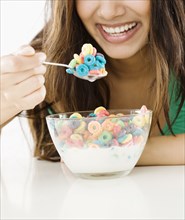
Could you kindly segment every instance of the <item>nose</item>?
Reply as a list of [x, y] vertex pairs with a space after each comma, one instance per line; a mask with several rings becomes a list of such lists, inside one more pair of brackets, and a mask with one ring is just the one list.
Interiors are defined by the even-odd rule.
[[123, 5], [124, 1], [120, 0], [99, 0], [99, 7], [97, 11], [98, 16], [104, 19], [105, 20], [112, 20], [118, 17], [122, 16], [126, 13], [126, 9], [124, 3]]

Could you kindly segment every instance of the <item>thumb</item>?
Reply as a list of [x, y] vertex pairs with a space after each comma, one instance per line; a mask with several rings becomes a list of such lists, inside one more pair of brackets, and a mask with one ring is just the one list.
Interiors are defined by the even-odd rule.
[[16, 55], [31, 56], [35, 54], [35, 52], [34, 48], [29, 45], [23, 45], [25, 46], [21, 46], [15, 53], [12, 54]]

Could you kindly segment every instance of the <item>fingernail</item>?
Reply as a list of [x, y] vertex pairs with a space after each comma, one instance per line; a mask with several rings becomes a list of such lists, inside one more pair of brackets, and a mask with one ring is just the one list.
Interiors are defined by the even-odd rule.
[[45, 81], [45, 77], [44, 79], [43, 75], [39, 75], [41, 76], [38, 76], [39, 80], [41, 83], [42, 85]]
[[17, 55], [34, 55], [35, 53], [35, 51], [33, 47], [29, 46], [28, 46], [26, 47], [25, 47], [16, 52]]
[[43, 65], [40, 66], [35, 68], [35, 72], [38, 73], [45, 73], [46, 71], [46, 67]]
[[42, 63], [43, 62], [46, 60], [46, 54], [44, 53], [39, 53], [39, 59]]

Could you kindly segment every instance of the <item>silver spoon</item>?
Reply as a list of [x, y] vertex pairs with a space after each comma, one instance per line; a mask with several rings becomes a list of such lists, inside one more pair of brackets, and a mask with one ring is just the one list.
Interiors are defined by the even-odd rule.
[[[79, 78], [82, 79], [87, 80], [91, 82], [95, 82], [94, 81], [103, 77], [107, 76], [108, 73], [107, 72], [103, 74], [99, 75], [92, 75], [88, 74], [88, 75], [82, 77], [80, 76], [75, 72], [74, 72], [73, 76], [74, 75]], [[70, 68], [70, 69], [72, 68], [68, 65], [59, 63], [49, 62], [44, 61], [43, 64], [48, 65], [58, 66], [63, 67]]]

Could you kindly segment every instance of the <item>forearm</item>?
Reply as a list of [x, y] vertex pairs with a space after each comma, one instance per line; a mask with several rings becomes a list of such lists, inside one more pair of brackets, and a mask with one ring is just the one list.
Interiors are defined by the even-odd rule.
[[137, 164], [138, 165], [180, 165], [185, 164], [185, 134], [178, 134], [180, 135], [176, 135], [176, 137], [172, 136], [163, 136], [153, 137], [149, 138], [149, 139], [142, 154], [140, 159]]
[[20, 111], [21, 110], [18, 110], [15, 106], [11, 105], [13, 106], [3, 106], [2, 102], [1, 104], [0, 115], [0, 128], [4, 127], [7, 123], [13, 119]]
[[15, 118], [15, 116], [11, 118], [4, 122], [5, 123], [0, 124], [0, 130], [5, 126], [11, 121]]

